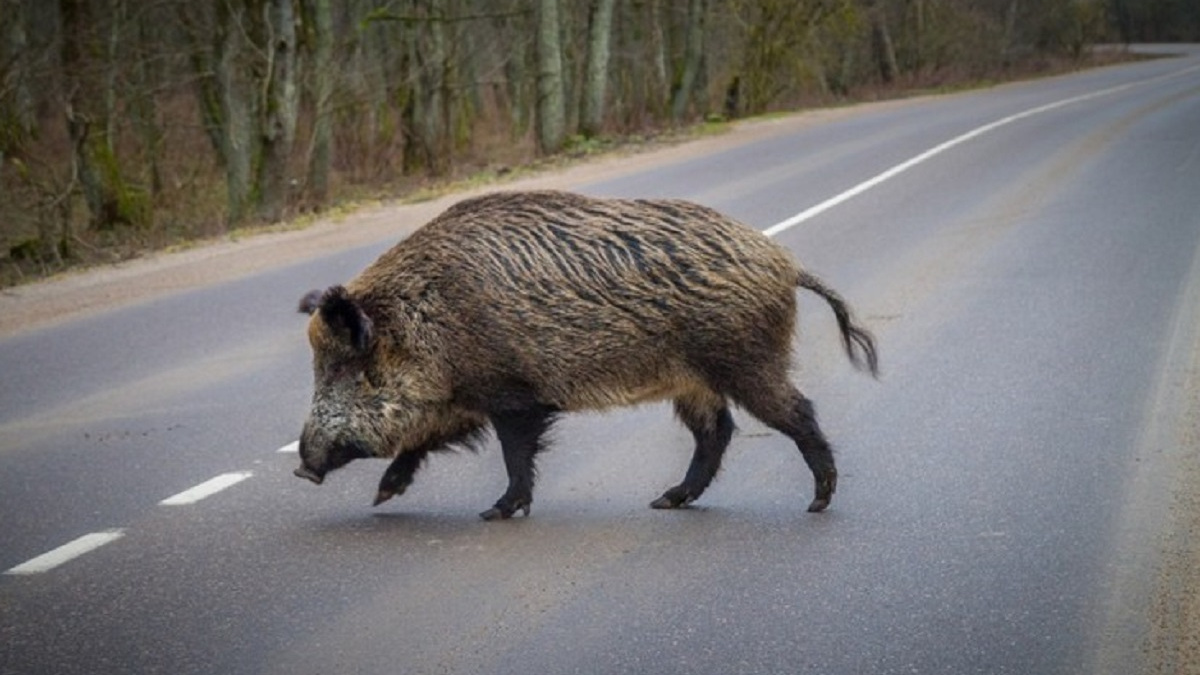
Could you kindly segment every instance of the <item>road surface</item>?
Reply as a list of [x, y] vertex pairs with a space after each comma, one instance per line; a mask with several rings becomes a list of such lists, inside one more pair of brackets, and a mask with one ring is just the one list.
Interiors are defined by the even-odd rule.
[[[296, 302], [305, 291], [349, 279], [399, 235], [10, 334], [0, 344], [0, 672], [7, 673], [895, 673], [1068, 673], [1197, 672], [1184, 632], [1196, 579], [1187, 564], [1200, 532], [1188, 533], [1200, 440], [1200, 57], [1192, 54], [978, 91], [763, 123], [742, 142], [574, 181], [565, 186], [596, 195], [677, 197], [701, 201], [770, 232], [848, 299], [879, 341], [884, 376], [877, 382], [854, 371], [842, 356], [828, 307], [803, 295], [796, 376], [837, 449], [842, 479], [830, 512], [806, 514], [812, 479], [791, 442], [743, 415], [720, 477], [692, 509], [662, 513], [646, 504], [681, 477], [690, 455], [690, 436], [663, 405], [567, 418], [543, 459], [532, 517], [486, 524], [475, 515], [502, 493], [506, 479], [497, 448], [434, 458], [403, 497], [370, 509], [383, 461], [357, 462], [317, 487], [293, 477], [295, 441], [312, 391], [308, 349]], [[411, 229], [416, 208], [395, 208], [396, 234]]]

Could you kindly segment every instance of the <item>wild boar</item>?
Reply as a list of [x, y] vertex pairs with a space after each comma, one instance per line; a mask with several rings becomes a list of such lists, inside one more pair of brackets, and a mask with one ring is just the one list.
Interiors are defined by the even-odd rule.
[[350, 282], [306, 295], [300, 309], [308, 313], [315, 382], [311, 410], [300, 438], [301, 465], [294, 474], [320, 485], [327, 473], [361, 457], [394, 458], [381, 480], [374, 504], [403, 493], [428, 454], [455, 445], [471, 445], [490, 427], [498, 437], [509, 480], [507, 491], [481, 516], [486, 520], [510, 518], [517, 510], [530, 514], [536, 457], [552, 424], [563, 413], [672, 400], [676, 415], [695, 437], [695, 449], [684, 479], [651, 503], [653, 508], [678, 508], [700, 497], [717, 472], [734, 430], [730, 402], [794, 440], [815, 478], [815, 496], [807, 510], [826, 510], [838, 483], [834, 460], [811, 404], [789, 380], [797, 308], [795, 287], [816, 292], [832, 307], [846, 353], [856, 366], [878, 375], [876, 345], [870, 333], [854, 321], [844, 300], [815, 276], [799, 268], [789, 252], [759, 232], [709, 208], [685, 201], [597, 199], [563, 191], [497, 192], [457, 203], [392, 248]]

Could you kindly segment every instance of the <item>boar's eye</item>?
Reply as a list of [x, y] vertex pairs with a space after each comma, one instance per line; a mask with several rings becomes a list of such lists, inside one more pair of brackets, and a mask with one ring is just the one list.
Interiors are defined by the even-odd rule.
[[348, 360], [329, 365], [323, 370], [329, 380], [336, 382], [345, 382], [352, 381], [357, 385], [379, 386], [376, 380], [364, 365], [356, 360]]
[[329, 369], [329, 373], [332, 379], [339, 380], [346, 380], [356, 376], [360, 370], [352, 364], [348, 363], [339, 363], [334, 365]]

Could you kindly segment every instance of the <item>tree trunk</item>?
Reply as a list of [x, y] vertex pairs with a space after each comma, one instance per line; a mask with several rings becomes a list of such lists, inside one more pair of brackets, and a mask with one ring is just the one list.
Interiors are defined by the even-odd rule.
[[96, 21], [89, 11], [88, 0], [60, 0], [59, 6], [62, 25], [62, 52], [68, 133], [74, 153], [77, 173], [89, 212], [89, 226], [96, 230], [112, 230], [118, 222], [128, 222], [128, 218], [122, 213], [116, 184], [119, 180], [115, 156], [111, 151], [104, 131], [107, 127], [103, 104], [109, 97], [98, 85], [101, 81], [94, 63], [88, 60], [90, 55], [104, 52], [96, 45]]
[[541, 152], [551, 154], [561, 150], [565, 140], [565, 102], [560, 35], [559, 10], [559, 0], [537, 0], [537, 58], [538, 62], [536, 119], [537, 139]]
[[161, 18], [149, 12], [138, 12], [135, 17], [136, 41], [138, 57], [131, 69], [130, 75], [134, 85], [127, 105], [131, 121], [143, 145], [145, 156], [145, 173], [150, 184], [150, 194], [154, 197], [161, 195], [164, 185], [160, 164], [165, 135], [159, 120], [159, 111], [157, 103], [157, 90], [165, 80], [161, 64], [143, 56], [155, 53], [162, 45], [155, 20]]
[[1015, 30], [1018, 10], [1018, 0], [1010, 0], [1010, 1], [1005, 13], [1005, 25], [1003, 43], [1003, 48], [1005, 56], [1015, 46], [1016, 34]]
[[[397, 92], [405, 85], [396, 83], [397, 71], [404, 72], [394, 61], [402, 61], [405, 50], [399, 23], [372, 22], [351, 32], [352, 40], [344, 49], [350, 52], [348, 58], [340, 58], [336, 66], [345, 91], [338, 98], [340, 129], [348, 130], [343, 145], [338, 148], [339, 156], [344, 157], [350, 167], [349, 181], [367, 181], [394, 174], [403, 149], [396, 143], [400, 135], [392, 117], [394, 107], [404, 107]], [[341, 14], [337, 24], [355, 26], [374, 4], [365, 0], [353, 0], [352, 2], [334, 4]]]
[[253, 131], [251, 121], [257, 118], [258, 110], [252, 82], [248, 82], [242, 67], [244, 28], [251, 19], [241, 3], [219, 2], [217, 8], [215, 59], [216, 91], [219, 105], [218, 136], [226, 175], [228, 219], [231, 225], [244, 220], [249, 211], [254, 184], [251, 177], [253, 162], [259, 137]]
[[1133, 41], [1134, 37], [1131, 16], [1127, 0], [1112, 0], [1112, 13], [1118, 30], [1118, 34], [1122, 44], [1127, 45]]
[[[6, 87], [0, 87], [0, 125], [0, 172], [4, 169], [5, 160], [11, 156], [21, 157], [25, 144], [33, 137], [36, 130], [33, 98], [30, 82], [31, 78], [26, 25], [25, 0], [0, 0], [0, 12], [6, 19], [0, 30], [0, 62], [8, 68]], [[7, 202], [7, 195], [4, 191], [5, 184], [0, 180], [0, 202]]]
[[434, 176], [446, 174], [450, 165], [449, 120], [446, 81], [447, 60], [444, 17], [441, 3], [428, 0], [418, 0], [422, 15], [428, 19], [417, 35], [418, 63], [416, 96], [419, 115], [417, 121], [417, 133], [427, 169]]
[[667, 68], [669, 47], [665, 33], [662, 0], [650, 0], [649, 10], [651, 18], [650, 35], [653, 64], [653, 81], [660, 87], [658, 99], [654, 111], [656, 115], [665, 116], [669, 99], [668, 95], [670, 80]]
[[608, 64], [610, 56], [610, 38], [614, 4], [614, 0], [594, 0], [590, 8], [588, 49], [580, 130], [586, 136], [594, 136], [599, 134], [604, 120], [605, 102], [608, 79]]
[[704, 45], [703, 41], [707, 14], [707, 0], [689, 0], [688, 9], [683, 68], [680, 78], [674, 90], [671, 108], [672, 119], [678, 121], [683, 118], [692, 102], [702, 64]]
[[6, 67], [4, 86], [0, 90], [0, 105], [3, 105], [7, 124], [15, 124], [14, 128], [4, 130], [0, 140], [0, 152], [4, 151], [10, 144], [19, 143], [32, 134], [36, 121], [33, 95], [31, 88], [31, 58], [26, 24], [27, 16], [25, 7], [27, 0], [0, 0], [0, 13], [4, 18], [0, 28], [0, 63]]
[[636, 127], [645, 124], [645, 115], [657, 123], [668, 116], [671, 102], [671, 79], [668, 69], [670, 47], [667, 38], [665, 24], [670, 22], [664, 15], [669, 10], [664, 10], [662, 0], [648, 0], [640, 11], [641, 16], [634, 12], [632, 19], [634, 24], [630, 40], [646, 54], [644, 60], [636, 70], [638, 74], [635, 78], [637, 108], [635, 116], [628, 121]]
[[104, 104], [103, 117], [105, 124], [103, 139], [106, 145], [106, 150], [110, 153], [114, 152], [113, 142], [116, 137], [117, 105], [117, 87], [120, 40], [122, 29], [126, 19], [126, 9], [124, 0], [108, 0], [109, 29], [105, 49], [104, 80]]
[[305, 0], [313, 23], [313, 52], [311, 63], [313, 76], [314, 120], [312, 143], [309, 155], [307, 181], [307, 194], [314, 207], [320, 208], [326, 205], [329, 197], [329, 176], [333, 153], [332, 114], [334, 74], [333, 51], [333, 30], [331, 0]]
[[192, 80], [195, 86], [202, 126], [221, 167], [226, 167], [227, 160], [223, 129], [222, 97], [218, 74], [221, 42], [217, 35], [221, 29], [215, 18], [215, 13], [211, 7], [193, 4], [185, 6], [180, 14], [183, 31], [187, 38]]
[[527, 67], [533, 59], [529, 55], [530, 46], [534, 41], [530, 39], [519, 39], [518, 35], [525, 38], [528, 32], [522, 29], [529, 24], [522, 22], [516, 27], [511, 27], [507, 21], [497, 20], [492, 23], [496, 33], [507, 39], [508, 44], [500, 44], [495, 48], [504, 56], [498, 56], [497, 60], [503, 64], [503, 73], [504, 95], [508, 103], [507, 108], [511, 121], [511, 136], [515, 140], [524, 136], [530, 128], [532, 119], [536, 116], [536, 95], [531, 95]]
[[289, 185], [288, 166], [292, 151], [298, 112], [298, 100], [296, 82], [296, 45], [295, 16], [291, 0], [269, 0], [267, 9], [265, 51], [267, 58], [264, 110], [260, 132], [262, 155], [258, 173], [258, 217], [265, 222], [274, 222], [282, 219], [288, 202]]
[[430, 0], [412, 0], [413, 19], [406, 24], [404, 41], [407, 47], [403, 70], [405, 94], [402, 115], [405, 138], [404, 155], [405, 172], [425, 171], [433, 175], [445, 174], [449, 164], [447, 110], [445, 98], [445, 72], [446, 66], [444, 18], [437, 3]]
[[885, 10], [883, 6], [876, 4], [868, 8], [871, 27], [872, 47], [875, 54], [875, 59], [882, 82], [886, 84], [892, 83], [898, 75], [898, 67], [893, 42], [888, 28]]
[[915, 12], [915, 61], [913, 71], [920, 74], [925, 66], [925, 43], [926, 37], [925, 14], [924, 0], [913, 0], [913, 4]]

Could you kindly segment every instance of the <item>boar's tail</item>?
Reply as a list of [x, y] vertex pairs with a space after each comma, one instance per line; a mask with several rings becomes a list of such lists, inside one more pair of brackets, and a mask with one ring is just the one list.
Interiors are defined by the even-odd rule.
[[879, 375], [877, 352], [873, 337], [866, 329], [854, 322], [847, 304], [839, 294], [824, 284], [818, 277], [799, 269], [796, 284], [823, 297], [831, 307], [835, 315], [840, 331], [844, 347], [853, 365], [861, 370], [865, 370], [875, 377]]

